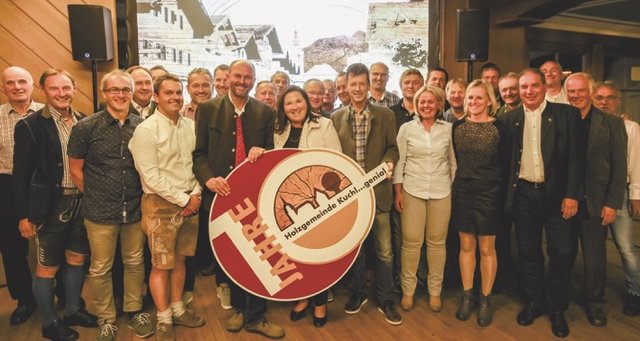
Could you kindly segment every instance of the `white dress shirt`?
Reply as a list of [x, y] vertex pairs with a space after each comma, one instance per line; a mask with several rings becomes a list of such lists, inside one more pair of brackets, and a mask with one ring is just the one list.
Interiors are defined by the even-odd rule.
[[555, 96], [551, 95], [547, 92], [545, 95], [545, 99], [550, 102], [556, 103], [569, 104], [568, 98], [565, 90], [562, 86], [560, 92], [556, 95]]
[[156, 194], [173, 204], [183, 207], [187, 205], [191, 195], [199, 194], [201, 190], [192, 169], [192, 153], [195, 147], [195, 122], [180, 115], [176, 124], [157, 109], [155, 113], [138, 125], [129, 143], [129, 147], [134, 159], [135, 166], [140, 175], [143, 191], [148, 194]]
[[544, 164], [541, 149], [541, 126], [542, 120], [541, 116], [546, 107], [547, 101], [545, 100], [536, 110], [530, 110], [523, 106], [524, 112], [523, 145], [523, 149], [521, 155], [521, 161], [519, 174], [519, 178], [531, 182], [540, 183], [544, 182]]
[[141, 117], [146, 119], [151, 113], [150, 114], [151, 102], [150, 100], [149, 104], [145, 107], [143, 107], [135, 102], [136, 101], [132, 101], [133, 106], [135, 110], [139, 112]]
[[628, 182], [629, 194], [628, 198], [631, 200], [640, 200], [640, 124], [630, 120], [625, 120], [625, 126], [628, 137], [627, 152], [628, 150]]
[[415, 197], [423, 199], [441, 199], [450, 195], [453, 178], [457, 167], [452, 140], [452, 124], [442, 120], [436, 120], [429, 132], [425, 129], [417, 116], [414, 119], [402, 125], [398, 133], [397, 140], [399, 152], [399, 160], [394, 170], [394, 176], [393, 183], [401, 183], [405, 191]]

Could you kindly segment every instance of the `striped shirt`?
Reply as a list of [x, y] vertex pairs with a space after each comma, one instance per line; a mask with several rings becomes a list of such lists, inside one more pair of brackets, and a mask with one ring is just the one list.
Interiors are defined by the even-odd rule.
[[[68, 127], [63, 121], [61, 113], [55, 110], [53, 107], [49, 106], [49, 109], [54, 120], [58, 133], [60, 141], [63, 161], [63, 171], [62, 188], [76, 188], [76, 186], [73, 182], [71, 178], [69, 167], [69, 159], [67, 153], [67, 147], [72, 127]], [[75, 125], [78, 121], [75, 116], [76, 115], [71, 114], [72, 122], [72, 126]]]
[[7, 103], [0, 105], [0, 174], [12, 174], [13, 166], [14, 134], [15, 124], [21, 119], [27, 115], [39, 110], [45, 105], [32, 101], [27, 110], [27, 112], [24, 116], [19, 114], [10, 103]]
[[355, 143], [356, 162], [365, 170], [366, 151], [367, 139], [370, 127], [370, 115], [367, 107], [360, 113], [357, 112], [351, 105], [349, 108], [349, 118], [353, 132]]

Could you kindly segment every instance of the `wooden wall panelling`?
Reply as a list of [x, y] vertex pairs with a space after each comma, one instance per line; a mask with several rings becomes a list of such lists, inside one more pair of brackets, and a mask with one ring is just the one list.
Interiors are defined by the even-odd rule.
[[[34, 79], [34, 83], [36, 83], [41, 72], [50, 66], [42, 59], [34, 55], [23, 42], [6, 30], [0, 23], [0, 37], [2, 37], [2, 45], [11, 47], [3, 50], [0, 58], [7, 66], [11, 65], [15, 65], [23, 67], [31, 73]], [[34, 100], [40, 102], [44, 102], [44, 97], [39, 90], [36, 89], [33, 94]], [[5, 103], [7, 100], [3, 93], [4, 98], [2, 102]]]
[[[43, 70], [49, 67], [67, 69], [74, 77], [78, 86], [78, 91], [74, 100], [74, 108], [87, 113], [92, 113], [92, 85], [90, 64], [76, 61], [72, 57], [67, 8], [67, 4], [87, 4], [100, 5], [110, 9], [112, 13], [112, 23], [114, 31], [114, 53], [117, 57], [115, 8], [115, 0], [88, 0], [82, 1], [32, 0], [28, 1], [13, 0], [9, 1], [0, 1], [0, 11], [3, 15], [3, 20], [0, 24], [0, 46], [10, 46], [0, 52], [0, 59], [3, 63], [3, 69], [8, 65], [19, 65], [30, 71], [36, 82]], [[98, 81], [103, 74], [117, 67], [117, 58], [110, 62], [99, 62], [98, 67]], [[34, 93], [34, 98], [39, 101], [43, 101], [43, 97], [37, 89]], [[0, 100], [6, 102], [6, 97], [2, 93]]]

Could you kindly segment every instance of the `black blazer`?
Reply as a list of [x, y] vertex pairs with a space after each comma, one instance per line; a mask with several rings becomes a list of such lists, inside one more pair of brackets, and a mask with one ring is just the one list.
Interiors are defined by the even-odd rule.
[[[547, 214], [551, 216], [561, 216], [561, 205], [564, 198], [581, 200], [583, 191], [583, 154], [580, 145], [580, 115], [579, 110], [569, 105], [547, 102], [546, 107], [542, 114], [541, 123], [541, 149], [544, 166], [545, 188], [545, 206]], [[510, 132], [509, 136], [513, 139], [511, 152], [512, 156], [509, 169], [505, 207], [508, 211], [512, 209], [514, 194], [517, 188], [523, 144], [524, 114], [523, 106], [521, 106], [498, 117]]]
[[591, 122], [588, 135], [582, 146], [586, 148], [585, 187], [584, 200], [590, 217], [599, 217], [604, 206], [616, 209], [622, 209], [627, 182], [627, 135], [623, 120], [619, 117], [603, 113], [592, 105], [589, 114]]
[[[16, 210], [18, 219], [27, 218], [36, 225], [47, 223], [62, 194], [63, 161], [61, 144], [56, 126], [48, 106], [18, 121], [15, 127], [14, 138], [15, 142], [13, 159], [14, 165], [12, 183]], [[79, 121], [84, 115], [74, 111], [73, 113]]]

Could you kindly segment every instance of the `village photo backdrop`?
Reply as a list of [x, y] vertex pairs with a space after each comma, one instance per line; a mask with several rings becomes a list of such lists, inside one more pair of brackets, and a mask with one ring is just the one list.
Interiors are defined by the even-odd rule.
[[137, 0], [138, 41], [140, 65], [150, 67], [159, 64], [186, 80], [186, 76], [194, 67], [203, 67], [213, 70], [218, 64], [227, 64], [238, 58], [251, 60], [256, 67], [256, 80], [266, 80], [277, 70], [285, 71], [290, 75], [294, 84], [300, 85], [309, 78], [333, 79], [351, 63], [360, 62], [369, 65], [380, 60], [390, 67], [388, 90], [400, 94], [399, 78], [404, 68], [415, 67], [424, 72], [427, 68], [428, 45], [429, 1], [390, 0], [384, 1], [362, 0], [281, 0], [275, 1], [253, 0]]

